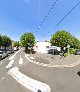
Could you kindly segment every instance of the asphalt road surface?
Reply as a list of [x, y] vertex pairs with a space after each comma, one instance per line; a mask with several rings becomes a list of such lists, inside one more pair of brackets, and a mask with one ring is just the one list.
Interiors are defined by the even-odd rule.
[[[4, 59], [0, 61], [0, 92], [32, 92], [32, 91], [26, 88], [16, 81], [13, 77], [8, 74], [8, 72], [11, 68], [16, 67], [18, 67], [23, 74], [27, 75], [27, 76], [36, 80], [40, 81], [49, 85], [51, 89], [51, 92], [80, 92], [80, 78], [78, 74], [77, 73], [80, 69], [80, 65], [77, 66], [73, 68], [57, 68], [51, 67], [53, 68], [38, 65], [30, 62], [25, 58], [25, 53], [23, 49], [22, 50], [18, 52], [15, 56], [13, 60], [14, 60], [14, 61], [11, 67], [7, 68], [6, 67], [9, 63], [10, 62], [9, 58], [14, 55], [11, 55]], [[20, 65], [20, 57], [22, 61]]]

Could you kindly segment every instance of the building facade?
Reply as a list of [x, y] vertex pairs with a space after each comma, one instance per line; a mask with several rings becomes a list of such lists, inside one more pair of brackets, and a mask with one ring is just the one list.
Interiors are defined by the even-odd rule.
[[41, 53], [48, 53], [49, 48], [51, 47], [51, 43], [49, 42], [36, 42], [34, 46], [34, 51]]

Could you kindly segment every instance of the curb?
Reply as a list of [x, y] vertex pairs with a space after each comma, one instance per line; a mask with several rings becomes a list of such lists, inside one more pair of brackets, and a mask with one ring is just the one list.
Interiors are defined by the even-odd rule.
[[25, 75], [18, 71], [20, 70], [16, 67], [13, 68], [8, 71], [8, 75], [9, 74], [17, 81], [28, 89], [34, 92], [51, 92], [51, 90], [50, 86], [46, 84], [39, 81], [33, 79]]
[[31, 60], [32, 59], [28, 58], [28, 55], [26, 55], [24, 56], [28, 59], [27, 60], [38, 65], [44, 66], [47, 67], [53, 67], [58, 68], [56, 67], [61, 68], [70, 67], [68, 68], [74, 67], [80, 64], [80, 59], [76, 62], [71, 64], [65, 65], [57, 65], [45, 64]]

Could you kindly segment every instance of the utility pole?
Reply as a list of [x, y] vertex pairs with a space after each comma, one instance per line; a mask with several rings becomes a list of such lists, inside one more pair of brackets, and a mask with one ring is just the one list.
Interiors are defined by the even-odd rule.
[[69, 52], [70, 45], [69, 44], [67, 45], [68, 51], [68, 57], [70, 54], [70, 50]]

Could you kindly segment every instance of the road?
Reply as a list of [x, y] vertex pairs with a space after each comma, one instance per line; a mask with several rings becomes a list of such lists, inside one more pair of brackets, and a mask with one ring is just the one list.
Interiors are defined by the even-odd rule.
[[[6, 67], [10, 61], [9, 58], [13, 55], [10, 55], [10, 56], [0, 61], [0, 65], [1, 63], [0, 68], [0, 92], [33, 92], [29, 90], [21, 85], [14, 79], [8, 74], [8, 72], [10, 68], [7, 69]], [[16, 66], [20, 67], [18, 63], [19, 63], [19, 58], [21, 57], [19, 57], [22, 52], [23, 51], [19, 52], [19, 55], [18, 53], [14, 59], [15, 60], [16, 60], [13, 65], [12, 67]]]
[[25, 52], [23, 50], [23, 49], [21, 50], [17, 53], [13, 59], [14, 61], [11, 67], [6, 68], [6, 67], [10, 62], [10, 60], [9, 60], [11, 56], [14, 56], [12, 55], [11, 55], [4, 59], [0, 61], [0, 92], [33, 92], [27, 88], [23, 86], [19, 83], [11, 76], [8, 73], [8, 71], [14, 67], [18, 67], [21, 72], [27, 76], [34, 79], [46, 84], [50, 86], [51, 90], [51, 92], [80, 92], [80, 78], [78, 74], [77, 73], [80, 69], [80, 65], [77, 66], [72, 68], [61, 68], [47, 67], [39, 65], [33, 63], [28, 61], [25, 56]]

